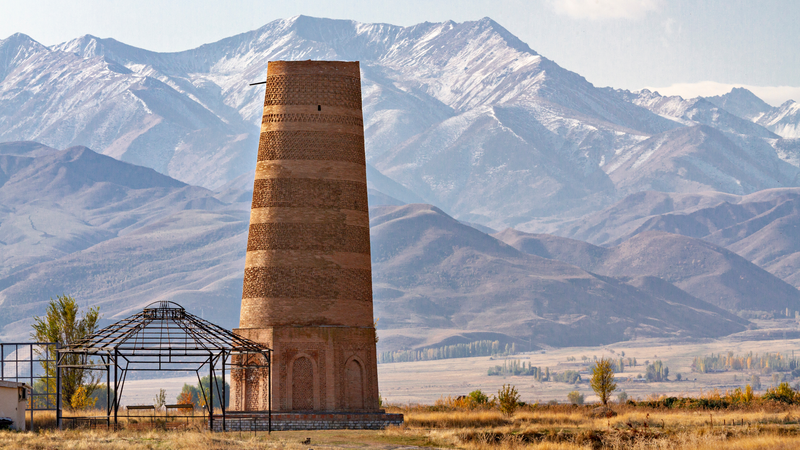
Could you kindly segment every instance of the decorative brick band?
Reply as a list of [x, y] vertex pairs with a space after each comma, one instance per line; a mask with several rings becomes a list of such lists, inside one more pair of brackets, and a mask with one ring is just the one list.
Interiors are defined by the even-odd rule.
[[340, 252], [327, 252], [304, 250], [260, 250], [246, 253], [245, 268], [265, 267], [328, 268], [360, 269], [371, 270], [370, 254], [366, 253]]
[[348, 108], [346, 107], [316, 104], [312, 105], [274, 105], [265, 107], [262, 115], [273, 114], [303, 114], [322, 115], [349, 116], [360, 119], [363, 119], [362, 111], [359, 109]]
[[343, 225], [364, 227], [368, 228], [369, 224], [369, 213], [364, 211], [342, 210], [323, 209], [310, 207], [264, 207], [251, 209], [250, 224], [275, 223], [287, 223], [326, 224], [333, 226]]
[[269, 123], [296, 122], [320, 123], [339, 124], [357, 126], [363, 127], [363, 121], [361, 118], [348, 116], [321, 114], [264, 114], [262, 117], [262, 125]]
[[321, 105], [340, 106], [361, 110], [361, 86], [360, 79], [356, 77], [330, 74], [318, 75], [292, 74], [294, 75], [268, 75], [267, 79], [265, 101], [264, 106], [277, 105]]
[[260, 224], [251, 224], [249, 228], [247, 251], [266, 250], [316, 250], [328, 252], [348, 252], [369, 254], [369, 229], [364, 227], [329, 224], [271, 223], [262, 223]]
[[309, 178], [323, 180], [339, 180], [360, 183], [366, 183], [366, 166], [351, 162], [310, 160], [269, 160], [257, 162], [255, 179], [282, 178]]
[[305, 61], [270, 61], [268, 64], [268, 72], [269, 76], [283, 75], [300, 76], [346, 76], [356, 78], [360, 78], [360, 70], [358, 61], [345, 62], [341, 61], [325, 61], [307, 60]]
[[372, 302], [371, 281], [371, 269], [315, 268], [275, 267], [252, 267], [244, 270], [243, 298], [256, 298], [260, 297], [269, 298], [304, 298], [333, 299], [348, 298]]
[[349, 123], [342, 123], [309, 121], [305, 122], [295, 121], [277, 121], [273, 122], [263, 122], [261, 128], [261, 132], [282, 131], [300, 131], [323, 132], [331, 132], [358, 135], [363, 135], [363, 126]]
[[258, 161], [273, 160], [317, 160], [350, 162], [366, 166], [365, 157], [365, 147], [363, 134], [338, 133], [329, 131], [269, 131], [261, 134], [258, 152]]
[[[332, 326], [327, 329], [339, 329], [335, 327], [363, 327], [370, 326], [374, 321], [372, 303], [360, 299], [344, 298], [330, 299], [308, 298], [277, 298], [255, 297], [257, 298], [242, 298], [240, 329], [284, 326], [299, 327], [307, 327], [313, 330], [321, 326]], [[295, 348], [313, 348], [314, 344], [294, 342], [291, 346]], [[272, 403], [275, 409], [287, 409], [285, 402]], [[288, 355], [275, 356], [286, 360]], [[325, 361], [320, 359], [318, 363], [325, 365]]]
[[310, 207], [330, 209], [341, 209], [368, 212], [368, 195], [366, 183], [341, 180], [327, 180], [296, 178], [276, 178], [272, 179], [255, 179], [252, 208], [257, 208], [277, 206], [292, 207]]

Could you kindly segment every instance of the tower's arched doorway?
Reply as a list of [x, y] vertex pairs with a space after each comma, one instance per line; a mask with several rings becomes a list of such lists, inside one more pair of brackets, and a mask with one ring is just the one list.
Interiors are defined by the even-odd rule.
[[354, 358], [346, 362], [345, 371], [345, 407], [348, 409], [364, 409], [363, 380], [363, 368], [359, 361]]

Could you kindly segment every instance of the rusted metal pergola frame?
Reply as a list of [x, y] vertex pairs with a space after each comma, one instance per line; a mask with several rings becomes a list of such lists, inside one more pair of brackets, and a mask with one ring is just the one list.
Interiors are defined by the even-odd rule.
[[[219, 396], [222, 413], [222, 429], [226, 431], [225, 382], [226, 369], [265, 369], [270, 373], [272, 350], [260, 344], [237, 335], [232, 332], [185, 311], [183, 307], [173, 302], [159, 301], [146, 306], [142, 311], [104, 328], [77, 343], [58, 349], [57, 370], [60, 377], [62, 369], [77, 368], [106, 371], [107, 416], [106, 421], [110, 427], [112, 414], [115, 428], [118, 423], [118, 413], [121, 397], [128, 371], [161, 371], [184, 372], [194, 370], [200, 384], [200, 371], [208, 364], [209, 383], [208, 396], [205, 389], [200, 389], [209, 413], [208, 426], [213, 431], [213, 409], [214, 389]], [[269, 432], [272, 427], [271, 375], [268, 396]], [[78, 364], [65, 361], [68, 354], [80, 356]], [[110, 399], [111, 372], [113, 367], [114, 400]], [[222, 383], [218, 383], [216, 367], [219, 363], [221, 367]], [[58, 412], [58, 427], [62, 429], [62, 415]]]

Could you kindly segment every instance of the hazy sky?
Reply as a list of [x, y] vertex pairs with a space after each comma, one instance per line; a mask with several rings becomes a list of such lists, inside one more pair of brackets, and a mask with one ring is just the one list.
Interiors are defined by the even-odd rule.
[[459, 1], [321, 0], [263, 1], [247, 0], [214, 1], [210, 0], [96, 0], [74, 1], [3, 0], [0, 18], [0, 40], [16, 32], [24, 32], [45, 45], [52, 45], [86, 34], [113, 38], [131, 45], [157, 51], [185, 50], [259, 27], [271, 21], [300, 14], [365, 22], [380, 22], [406, 26], [422, 22], [469, 21], [489, 16], [528, 44], [531, 48], [566, 68], [582, 75], [595, 85], [632, 89], [655, 86], [662, 93], [679, 93], [685, 96], [710, 95], [726, 92], [734, 85], [747, 87], [772, 104], [778, 104], [790, 98], [800, 101], [800, 0], [463, 0]]

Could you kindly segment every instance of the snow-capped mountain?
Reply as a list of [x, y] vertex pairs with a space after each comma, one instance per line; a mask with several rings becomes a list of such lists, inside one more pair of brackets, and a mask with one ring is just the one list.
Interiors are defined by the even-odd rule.
[[733, 88], [729, 93], [719, 96], [705, 97], [706, 100], [723, 109], [741, 118], [752, 121], [756, 121], [774, 108], [765, 102], [750, 91], [744, 88]]
[[779, 107], [775, 108], [765, 103], [751, 92], [743, 88], [733, 88], [731, 92], [721, 96], [708, 97], [707, 100], [738, 116], [756, 123], [787, 139], [800, 138], [800, 104], [793, 100], [786, 101]]
[[[489, 222], [509, 216], [484, 205], [495, 203], [497, 196], [478, 198], [465, 182], [493, 178], [514, 165], [516, 176], [505, 176], [503, 191], [530, 200], [517, 205], [522, 211], [514, 216], [549, 214], [565, 208], [551, 196], [571, 201], [601, 192], [598, 203], [606, 204], [610, 184], [598, 164], [612, 155], [616, 147], [632, 145], [652, 135], [679, 126], [591, 84], [540, 55], [489, 18], [465, 23], [427, 23], [408, 27], [300, 17], [272, 22], [257, 30], [183, 52], [162, 54], [140, 49], [112, 40], [86, 36], [48, 48], [21, 34], [2, 41], [2, 51], [15, 57], [3, 59], [0, 86], [0, 140], [35, 140], [59, 149], [83, 144], [115, 158], [146, 166], [188, 183], [216, 188], [253, 170], [263, 90], [247, 84], [263, 79], [268, 60], [328, 59], [361, 60], [368, 158], [382, 171], [426, 200], [466, 218]], [[443, 132], [448, 142], [432, 143], [440, 153], [446, 146], [460, 155], [452, 165], [437, 165], [435, 153], [419, 158], [402, 154], [409, 139], [436, 141]], [[545, 172], [555, 183], [544, 198], [529, 179]], [[516, 142], [515, 155], [492, 155], [506, 138]], [[468, 178], [456, 173], [465, 164], [475, 168]], [[415, 158], [415, 164], [396, 165], [398, 158]], [[477, 140], [480, 146], [462, 146], [457, 142]], [[538, 153], [542, 158], [524, 158], [526, 153]]]
[[[49, 48], [20, 33], [0, 41], [0, 141], [41, 141], [0, 144], [0, 324], [5, 336], [21, 336], [49, 297], [66, 292], [98, 304], [117, 316], [154, 299], [176, 299], [215, 315], [227, 326], [235, 326], [252, 183], [264, 90], [248, 84], [265, 78], [268, 60], [360, 60], [367, 147], [376, 307], [391, 326], [487, 328], [498, 316], [511, 333], [573, 334], [579, 344], [640, 335], [718, 336], [741, 330], [747, 323], [705, 301], [732, 308], [796, 310], [800, 293], [765, 270], [795, 286], [796, 239], [775, 239], [791, 227], [795, 203], [751, 201], [755, 192], [800, 186], [799, 107], [791, 101], [776, 109], [740, 88], [720, 97], [688, 99], [596, 87], [581, 76], [555, 64], [492, 21], [428, 23], [407, 27], [297, 16], [184, 52], [158, 53], [87, 35]], [[509, 243], [551, 241], [550, 256], [511, 247], [483, 233], [488, 225], [496, 230], [553, 231], [615, 248], [604, 250], [581, 244], [580, 251], [556, 252], [567, 240], [503, 231]], [[714, 220], [733, 198], [749, 204], [723, 228], [741, 238], [715, 241], [713, 230], [691, 234]], [[734, 271], [742, 282], [724, 300], [710, 295]], [[677, 264], [695, 254], [704, 271]], [[583, 266], [580, 260], [603, 253], [605, 260]], [[744, 229], [757, 230], [753, 238], [741, 239]], [[594, 313], [613, 309], [610, 321]], [[602, 334], [613, 324], [618, 324], [615, 335]], [[633, 279], [626, 269], [639, 260]], [[761, 216], [767, 205], [778, 212]]]
[[790, 100], [782, 104], [780, 107], [772, 109], [759, 118], [757, 122], [758, 123], [773, 131], [777, 134], [785, 138], [800, 138], [800, 103]]
[[757, 137], [727, 134], [706, 125], [699, 125], [674, 130], [654, 136], [618, 154], [606, 168], [619, 193], [632, 193], [650, 190], [665, 192], [693, 192], [714, 191], [738, 194], [746, 194], [766, 189], [793, 185], [800, 176], [800, 168], [778, 159], [774, 148]]
[[[377, 169], [370, 178], [383, 174], [404, 187], [410, 196], [438, 206], [457, 218], [501, 229], [511, 225], [530, 231], [546, 229], [553, 220], [569, 220], [609, 205], [633, 191], [654, 188], [635, 168], [619, 170], [632, 155], [661, 148], [676, 148], [687, 134], [675, 130], [704, 125], [722, 133], [732, 152], [759, 163], [754, 167], [721, 164], [701, 146], [694, 154], [708, 165], [683, 181], [662, 184], [664, 189], [694, 189], [701, 185], [743, 195], [762, 188], [796, 186], [797, 145], [787, 138], [797, 131], [797, 106], [792, 102], [775, 109], [740, 89], [719, 98], [685, 100], [644, 90], [636, 93], [594, 87], [589, 81], [543, 57], [491, 19], [468, 22], [425, 23], [408, 27], [299, 16], [270, 23], [256, 30], [182, 52], [157, 53], [89, 35], [48, 48], [19, 33], [0, 43], [0, 140], [35, 140], [59, 149], [82, 144], [109, 156], [148, 167], [189, 184], [230, 191], [230, 186], [246, 187], [254, 167], [263, 90], [248, 83], [263, 80], [269, 60], [331, 59], [361, 61], [368, 161]], [[676, 168], [675, 178], [686, 175]]]
[[677, 121], [686, 126], [705, 125], [716, 128], [723, 132], [747, 135], [765, 138], [778, 138], [775, 134], [757, 124], [733, 114], [714, 103], [702, 97], [686, 100], [679, 96], [662, 96], [656, 92], [645, 89], [634, 93], [626, 91], [616, 91], [633, 103], [648, 109], [662, 116]]

